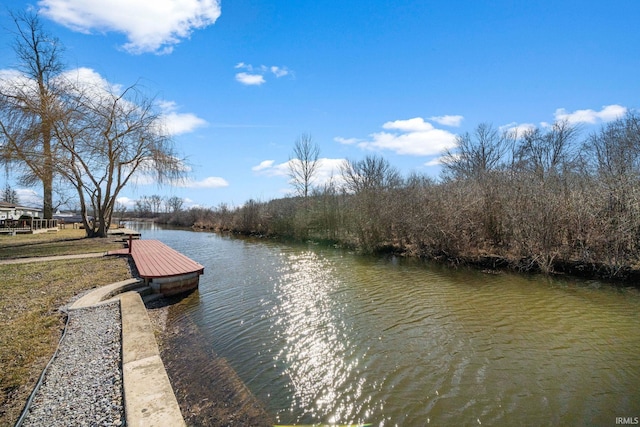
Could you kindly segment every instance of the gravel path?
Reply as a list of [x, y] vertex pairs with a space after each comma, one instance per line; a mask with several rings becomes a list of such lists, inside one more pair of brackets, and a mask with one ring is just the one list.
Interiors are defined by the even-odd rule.
[[121, 347], [121, 323], [119, 302], [111, 304], [70, 311], [66, 334], [60, 346], [58, 353], [46, 373], [44, 379], [21, 426], [68, 426], [72, 425], [95, 426], [121, 426], [125, 422], [122, 394]]

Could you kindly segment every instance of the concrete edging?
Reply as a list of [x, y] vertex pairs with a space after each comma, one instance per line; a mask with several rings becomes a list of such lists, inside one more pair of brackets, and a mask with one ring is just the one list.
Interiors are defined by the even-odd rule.
[[134, 278], [118, 282], [95, 289], [81, 297], [71, 305], [70, 309], [75, 309], [94, 306], [111, 302], [116, 299], [119, 299], [121, 293], [131, 290], [143, 285], [143, 280]]
[[122, 323], [122, 361], [124, 392], [124, 405], [127, 426], [186, 426], [162, 361], [146, 309], [139, 294], [135, 292], [126, 292], [120, 296]]

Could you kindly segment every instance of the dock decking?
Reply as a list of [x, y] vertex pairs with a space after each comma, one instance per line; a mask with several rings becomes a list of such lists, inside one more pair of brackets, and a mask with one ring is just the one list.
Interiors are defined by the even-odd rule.
[[204, 271], [204, 266], [194, 261], [177, 251], [157, 240], [130, 240], [131, 247], [109, 252], [110, 255], [130, 255], [133, 260], [138, 271], [138, 275], [157, 293], [169, 295], [194, 289], [198, 286], [199, 277]]

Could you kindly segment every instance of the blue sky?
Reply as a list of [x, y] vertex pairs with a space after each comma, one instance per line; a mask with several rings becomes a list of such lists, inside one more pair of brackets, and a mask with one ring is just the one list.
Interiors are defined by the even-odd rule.
[[[190, 161], [191, 179], [184, 187], [160, 187], [142, 182], [123, 191], [121, 200], [125, 205], [146, 194], [184, 197], [187, 206], [239, 205], [252, 198], [266, 201], [292, 192], [285, 170], [296, 138], [306, 132], [320, 146], [324, 180], [343, 158], [359, 159], [369, 154], [381, 154], [404, 173], [415, 172], [438, 176], [440, 152], [452, 145], [456, 135], [472, 130], [483, 121], [501, 128], [539, 126], [564, 118], [580, 126], [585, 134], [639, 106], [640, 36], [640, 1], [407, 1], [215, 0], [51, 0], [13, 1], [7, 6], [14, 10], [31, 7], [40, 10], [45, 26], [64, 43], [67, 67], [89, 69], [111, 83], [124, 85], [139, 84], [156, 97], [174, 134], [176, 149]], [[15, 62], [11, 48], [10, 21], [5, 7], [0, 12], [0, 70], [11, 69]], [[18, 188], [26, 200], [30, 190]]]

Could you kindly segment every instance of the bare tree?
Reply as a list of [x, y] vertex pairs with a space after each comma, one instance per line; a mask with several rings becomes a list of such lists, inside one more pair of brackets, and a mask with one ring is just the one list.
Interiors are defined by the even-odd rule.
[[471, 217], [482, 225], [483, 237], [498, 244], [502, 239], [502, 219], [503, 215], [500, 190], [502, 178], [498, 172], [504, 170], [513, 153], [516, 135], [512, 132], [507, 131], [501, 132], [488, 123], [480, 123], [472, 134], [467, 133], [457, 136], [455, 149], [446, 151], [442, 161], [443, 167], [442, 175], [445, 181], [454, 184], [458, 183], [467, 188], [470, 206], [478, 206], [480, 211]]
[[598, 223], [590, 230], [600, 230], [600, 235], [596, 238], [606, 249], [601, 251], [600, 256], [607, 259], [606, 265], [613, 277], [621, 272], [621, 267], [636, 262], [640, 248], [640, 118], [637, 113], [629, 113], [624, 117], [609, 123], [598, 132], [591, 134], [583, 145], [584, 153], [589, 157], [592, 174], [595, 178], [590, 199], [595, 201], [596, 212], [592, 216]]
[[446, 178], [453, 179], [464, 179], [469, 178], [480, 179], [488, 173], [501, 167], [513, 142], [511, 134], [506, 132], [501, 133], [491, 125], [486, 123], [480, 123], [472, 135], [468, 133], [457, 136], [455, 151], [447, 150], [443, 157], [443, 173]]
[[367, 252], [375, 251], [379, 247], [389, 243], [391, 222], [387, 220], [391, 210], [388, 202], [392, 199], [393, 190], [398, 188], [403, 182], [398, 170], [382, 157], [373, 155], [359, 161], [345, 160], [341, 165], [341, 173], [348, 202], [350, 214], [349, 228], [356, 235], [359, 245]]
[[524, 133], [521, 139], [518, 150], [519, 164], [543, 182], [552, 177], [560, 177], [576, 165], [577, 156], [575, 152], [575, 142], [579, 130], [566, 121], [560, 121], [555, 123], [546, 131], [539, 128], [532, 129]]
[[19, 202], [19, 198], [16, 191], [7, 183], [1, 194], [0, 201], [1, 201], [14, 204], [18, 204]]
[[345, 188], [348, 192], [357, 193], [363, 192], [369, 190], [379, 190], [396, 187], [400, 185], [402, 181], [401, 177], [397, 169], [390, 164], [387, 160], [379, 156], [374, 155], [370, 156], [366, 156], [365, 159], [359, 161], [345, 160], [340, 167], [342, 177], [344, 181]]
[[121, 222], [124, 216], [127, 211], [127, 206], [124, 204], [120, 202], [116, 202], [115, 206], [114, 207], [114, 216]]
[[150, 195], [151, 210], [153, 214], [157, 214], [160, 212], [163, 201], [163, 197], [159, 195], [152, 195], [151, 197]]
[[166, 204], [168, 211], [172, 213], [176, 213], [180, 212], [182, 208], [184, 203], [183, 199], [177, 196], [172, 196], [166, 200]]
[[45, 32], [37, 15], [26, 12], [12, 15], [16, 28], [13, 48], [18, 61], [17, 73], [9, 73], [0, 78], [0, 149], [3, 153], [0, 160], [5, 163], [17, 162], [27, 166], [21, 180], [24, 184], [31, 185], [41, 182], [43, 189], [43, 218], [53, 218], [53, 185], [58, 147], [53, 128], [59, 112], [57, 101], [58, 96], [57, 79], [64, 68], [61, 56], [61, 44], [57, 39]]
[[307, 198], [310, 192], [319, 164], [319, 157], [320, 151], [318, 146], [313, 140], [311, 136], [307, 134], [303, 134], [296, 139], [293, 151], [293, 155], [289, 160], [289, 174], [291, 182], [295, 189], [297, 195]]
[[142, 217], [150, 216], [152, 211], [151, 207], [151, 203], [149, 197], [147, 196], [142, 196], [141, 198], [135, 201], [135, 207], [134, 209], [137, 214], [138, 215]]
[[[153, 100], [145, 96], [134, 85], [117, 94], [112, 88], [90, 87], [73, 81], [67, 93], [67, 101], [72, 107], [65, 109], [70, 112], [62, 120], [55, 122], [56, 134], [64, 148], [65, 158], [58, 163], [60, 173], [68, 179], [78, 193], [83, 221], [89, 237], [105, 237], [108, 231], [117, 198], [121, 191], [136, 174], [146, 174], [159, 184], [183, 178], [186, 170], [182, 161], [175, 153], [171, 139], [163, 129], [160, 115], [154, 107]], [[96, 221], [90, 222], [89, 213], [94, 213]]]
[[609, 123], [598, 132], [589, 136], [584, 146], [585, 152], [589, 154], [594, 171], [605, 184], [610, 192], [627, 191], [631, 187], [637, 184], [640, 179], [640, 116], [630, 112], [626, 117]]

